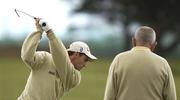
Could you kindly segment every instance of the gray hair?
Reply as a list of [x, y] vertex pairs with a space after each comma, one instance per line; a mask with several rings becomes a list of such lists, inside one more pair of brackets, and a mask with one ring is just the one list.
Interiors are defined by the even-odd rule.
[[151, 44], [154, 43], [156, 40], [156, 35], [155, 31], [151, 28], [147, 26], [141, 26], [141, 27], [137, 29], [134, 35], [134, 38], [139, 42], [144, 43], [142, 44], [151, 43]]

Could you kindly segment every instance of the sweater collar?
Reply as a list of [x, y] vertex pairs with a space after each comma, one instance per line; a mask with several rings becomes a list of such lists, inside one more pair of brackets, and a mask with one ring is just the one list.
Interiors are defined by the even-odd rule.
[[147, 51], [151, 51], [148, 47], [140, 46], [136, 46], [131, 49], [132, 50], [134, 51], [135, 50], [140, 50]]

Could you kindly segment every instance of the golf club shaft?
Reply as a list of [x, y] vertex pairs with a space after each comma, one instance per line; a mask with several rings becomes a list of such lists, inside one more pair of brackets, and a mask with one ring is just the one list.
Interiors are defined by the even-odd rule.
[[15, 9], [15, 11], [19, 18], [21, 16], [17, 13], [20, 12], [34, 19], [35, 19], [37, 18], [27, 13], [20, 10]]
[[[18, 17], [20, 17], [19, 13], [17, 12], [20, 12], [34, 19], [38, 19], [37, 18], [27, 13], [20, 10], [15, 9], [15, 11]], [[42, 22], [41, 25], [42, 27], [46, 27], [47, 23], [46, 25], [46, 22]]]

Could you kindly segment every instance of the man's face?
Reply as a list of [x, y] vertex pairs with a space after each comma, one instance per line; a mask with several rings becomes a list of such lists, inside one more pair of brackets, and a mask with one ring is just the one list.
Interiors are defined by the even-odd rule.
[[76, 53], [72, 56], [74, 56], [74, 60], [73, 58], [72, 62], [74, 66], [77, 70], [80, 70], [84, 67], [86, 67], [87, 63], [89, 60], [89, 59], [85, 54], [77, 53]]

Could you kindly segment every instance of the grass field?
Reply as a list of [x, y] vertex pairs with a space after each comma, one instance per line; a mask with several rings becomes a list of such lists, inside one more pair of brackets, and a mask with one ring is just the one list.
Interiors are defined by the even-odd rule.
[[[82, 70], [82, 79], [81, 84], [77, 87], [71, 90], [71, 92], [65, 94], [65, 96], [61, 99], [64, 100], [103, 100], [104, 91], [105, 87], [107, 74], [108, 72], [108, 68], [112, 60], [98, 60], [98, 61], [91, 63], [89, 63], [88, 67]], [[19, 59], [11, 58], [0, 58], [0, 100], [16, 100], [17, 98], [21, 93], [24, 88], [27, 79], [30, 71], [21, 60], [19, 57]], [[175, 80], [177, 91], [177, 95], [179, 98], [180, 94], [180, 62], [177, 61], [179, 60], [169, 60], [169, 62], [172, 67], [173, 72]], [[180, 100], [180, 98], [176, 99], [179, 100]]]

